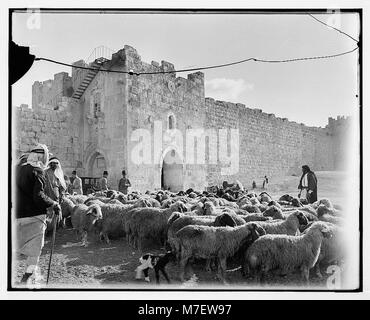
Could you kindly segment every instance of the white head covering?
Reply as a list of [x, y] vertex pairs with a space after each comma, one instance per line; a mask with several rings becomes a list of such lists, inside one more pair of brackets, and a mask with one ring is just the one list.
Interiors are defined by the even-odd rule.
[[64, 190], [67, 190], [66, 182], [65, 182], [63, 170], [62, 171], [61, 165], [58, 159], [57, 158], [53, 158], [49, 161], [47, 169], [50, 168], [50, 163], [55, 163], [57, 164], [57, 168], [54, 170], [54, 174], [56, 178], [57, 177], [61, 184]]
[[24, 165], [29, 164], [33, 166], [34, 167], [38, 167], [42, 169], [43, 170], [45, 170], [47, 163], [48, 165], [49, 157], [49, 152], [47, 146], [43, 144], [38, 144], [37, 146], [33, 148], [28, 156], [27, 161]]

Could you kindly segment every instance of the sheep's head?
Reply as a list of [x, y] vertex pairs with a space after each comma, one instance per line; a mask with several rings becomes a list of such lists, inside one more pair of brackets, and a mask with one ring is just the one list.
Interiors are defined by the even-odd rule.
[[299, 231], [302, 233], [306, 233], [306, 230], [311, 227], [314, 222], [312, 222], [314, 221], [310, 222], [306, 225], [302, 225], [299, 227]]
[[204, 203], [204, 211], [206, 215], [211, 215], [213, 212], [214, 208], [215, 208], [213, 203], [209, 201], [208, 201]]
[[298, 207], [302, 207], [303, 206], [299, 199], [297, 198], [293, 198], [291, 202], [292, 202], [292, 206]]
[[297, 211], [293, 213], [297, 218], [298, 219], [299, 225], [306, 225], [308, 224], [308, 220], [304, 214], [303, 212]]
[[155, 197], [156, 200], [161, 203], [162, 201], [162, 194], [160, 193], [158, 193]]
[[318, 202], [319, 205], [324, 205], [328, 208], [333, 208], [333, 206], [330, 200], [325, 198], [324, 199], [320, 199]]
[[176, 262], [176, 254], [171, 250], [167, 250], [165, 255], [163, 256], [167, 257], [168, 261], [171, 262]]
[[285, 201], [292, 202], [293, 198], [293, 197], [288, 194], [286, 194], [282, 196], [279, 198], [279, 201]]
[[72, 212], [72, 210], [75, 204], [74, 205], [73, 201], [68, 198], [64, 197], [61, 203], [62, 215], [65, 218], [70, 216]]
[[311, 232], [312, 233], [317, 232], [321, 232], [324, 238], [330, 238], [333, 236], [333, 232], [325, 222], [314, 222], [311, 226], [311, 227], [307, 229], [305, 233]]
[[251, 222], [247, 224], [248, 226], [249, 233], [246, 239], [246, 242], [249, 244], [253, 243], [255, 241], [261, 236], [265, 235], [266, 233], [266, 231], [261, 226], [256, 223], [252, 222]]
[[272, 199], [271, 198], [266, 192], [262, 192], [259, 196], [261, 202], [267, 202], [267, 203], [271, 202]]
[[175, 213], [172, 213], [168, 220], [168, 222], [167, 223], [169, 227], [174, 221], [175, 221], [183, 215], [184, 214], [177, 212], [173, 212]]
[[92, 220], [91, 223], [94, 224], [95, 224], [96, 221], [99, 220], [103, 219], [103, 217], [100, 206], [98, 205], [91, 205], [86, 212], [86, 216], [90, 218]]
[[182, 213], [187, 211], [187, 208], [183, 202], [179, 201], [178, 201], [173, 204], [172, 204], [170, 208], [175, 211], [181, 212]]
[[114, 190], [108, 190], [107, 193], [107, 197], [113, 199], [114, 199], [117, 194], [116, 193]]
[[322, 228], [321, 231], [325, 239], [326, 238], [330, 238], [334, 235], [333, 234], [330, 229], [326, 228]]
[[249, 204], [242, 206], [241, 209], [248, 211], [250, 213], [261, 213], [260, 209], [255, 205], [247, 205]]
[[281, 209], [278, 207], [274, 205], [271, 206], [270, 206], [263, 212], [263, 216], [268, 217], [272, 217], [276, 219], [283, 219], [284, 217]]
[[320, 217], [324, 215], [324, 214], [331, 213], [331, 212], [324, 204], [320, 204], [316, 211], [317, 212], [317, 216]]
[[256, 233], [260, 236], [266, 235], [266, 232], [264, 228], [262, 227], [257, 223], [251, 223], [253, 224], [253, 228]]
[[251, 204], [254, 205], [259, 205], [260, 203], [260, 202], [257, 197], [254, 197], [250, 199]]
[[224, 213], [216, 217], [214, 224], [216, 226], [228, 226], [235, 227], [237, 224], [233, 217], [228, 213]]
[[275, 206], [280, 207], [279, 203], [277, 201], [273, 200], [269, 202], [268, 205], [269, 206]]
[[116, 198], [117, 200], [124, 204], [127, 202], [127, 198], [124, 194], [120, 193], [116, 196]]

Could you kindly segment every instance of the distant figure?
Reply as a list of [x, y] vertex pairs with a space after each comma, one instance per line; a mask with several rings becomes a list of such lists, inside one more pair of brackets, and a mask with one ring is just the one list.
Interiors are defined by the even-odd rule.
[[267, 188], [268, 180], [267, 176], [265, 175], [263, 182], [263, 187], [262, 185], [263, 189]]
[[129, 180], [126, 176], [126, 173], [124, 169], [122, 172], [122, 177], [119, 181], [118, 187], [118, 191], [122, 192], [123, 194], [127, 194], [128, 192], [128, 187], [131, 187], [131, 184]]
[[252, 183], [252, 189], [255, 189], [256, 187], [256, 183], [254, 180]]
[[299, 184], [298, 189], [300, 189], [300, 191], [298, 195], [298, 198], [302, 198], [307, 200], [308, 203], [312, 203], [316, 201], [317, 201], [317, 179], [315, 173], [312, 171], [310, 169], [307, 165], [303, 165], [302, 168], [302, 175]]
[[72, 176], [73, 180], [72, 187], [72, 194], [75, 193], [75, 194], [82, 195], [83, 193], [82, 186], [82, 182], [81, 178], [77, 176], [76, 170], [75, 170], [73, 171], [72, 172]]
[[244, 188], [242, 183], [238, 180], [236, 180], [234, 186], [234, 188], [232, 189], [237, 190], [244, 191]]
[[98, 187], [98, 191], [107, 191], [108, 189], [108, 180], [107, 182], [108, 173], [109, 172], [105, 171], [104, 170], [102, 178], [99, 181]]

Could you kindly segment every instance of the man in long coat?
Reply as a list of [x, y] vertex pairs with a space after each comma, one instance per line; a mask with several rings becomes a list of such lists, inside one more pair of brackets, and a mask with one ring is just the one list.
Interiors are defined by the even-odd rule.
[[301, 198], [301, 197], [306, 199], [308, 203], [313, 203], [318, 200], [317, 199], [317, 178], [314, 172], [310, 170], [309, 166], [303, 164], [302, 169], [302, 174], [298, 188], [300, 191], [298, 197]]

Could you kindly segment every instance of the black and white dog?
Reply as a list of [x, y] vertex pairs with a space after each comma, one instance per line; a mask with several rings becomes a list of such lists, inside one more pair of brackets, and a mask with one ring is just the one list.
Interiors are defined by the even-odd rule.
[[163, 275], [169, 284], [170, 280], [166, 272], [165, 268], [167, 264], [175, 259], [175, 255], [170, 251], [166, 252], [168, 253], [156, 255], [152, 254], [146, 254], [139, 258], [141, 265], [137, 267], [136, 272], [136, 279], [141, 279], [143, 272], [145, 279], [145, 281], [150, 282], [149, 273], [149, 268], [154, 269], [155, 273], [156, 279], [157, 284], [159, 284], [159, 270]]

